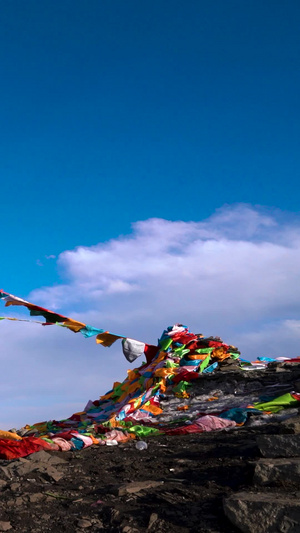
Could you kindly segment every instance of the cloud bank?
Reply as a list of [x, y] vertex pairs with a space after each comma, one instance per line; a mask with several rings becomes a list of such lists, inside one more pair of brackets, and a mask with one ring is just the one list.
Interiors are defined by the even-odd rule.
[[[299, 219], [280, 212], [246, 205], [229, 205], [217, 210], [209, 219], [202, 220], [199, 207], [199, 221], [191, 222], [151, 219], [134, 223], [130, 234], [90, 247], [82, 247], [62, 252], [57, 259], [61, 279], [55, 286], [40, 288], [28, 295], [29, 300], [100, 328], [155, 344], [164, 327], [180, 321], [189, 326], [191, 330], [209, 335], [219, 335], [226, 341], [238, 346], [245, 358], [253, 359], [258, 355], [299, 355], [300, 325], [300, 223]], [[83, 408], [88, 398], [95, 399], [111, 387], [113, 381], [124, 378], [128, 363], [124, 360], [119, 342], [109, 349], [96, 346], [93, 339], [86, 339], [55, 327], [46, 328], [25, 324], [6, 324], [1, 326], [6, 349], [1, 358], [7, 365], [6, 389], [0, 393], [7, 406], [0, 427], [9, 424], [6, 418], [11, 415], [16, 425], [51, 418], [69, 416], [72, 412]], [[10, 403], [15, 396], [15, 404]]]

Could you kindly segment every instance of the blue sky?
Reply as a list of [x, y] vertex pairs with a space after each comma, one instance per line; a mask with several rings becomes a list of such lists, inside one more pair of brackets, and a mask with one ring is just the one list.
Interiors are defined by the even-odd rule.
[[200, 220], [225, 203], [244, 202], [298, 211], [299, 197], [299, 35], [300, 7], [298, 2], [193, 1], [128, 2], [80, 1], [45, 2], [14, 0], [2, 5], [2, 29], [0, 37], [1, 93], [1, 143], [0, 166], [2, 189], [2, 213], [5, 226], [3, 285], [23, 294], [37, 285], [57, 281], [53, 268], [38, 268], [36, 260], [79, 245], [90, 245], [129, 231], [132, 222], [150, 217], [161, 217], [173, 220]]
[[[280, 337], [294, 339], [291, 349], [296, 350], [298, 303], [292, 288], [297, 285], [298, 256], [293, 254], [299, 229], [299, 171], [300, 7], [298, 1], [176, 1], [61, 1], [13, 0], [2, 5], [0, 43], [1, 96], [0, 101], [1, 131], [0, 156], [2, 231], [1, 288], [26, 298], [32, 295], [37, 303], [56, 308], [101, 327], [121, 328], [123, 334], [158, 337], [168, 320], [188, 320], [198, 329], [198, 323], [217, 329], [203, 333], [231, 335], [253, 356], [254, 337], [259, 345], [266, 328], [285, 328]], [[216, 311], [210, 320], [191, 303], [192, 287], [201, 295], [211, 274], [210, 294]], [[172, 253], [166, 244], [168, 237], [180, 251], [194, 243], [193, 252], [176, 259], [176, 277], [172, 278]], [[217, 247], [195, 253], [199, 239], [212, 240]], [[16, 325], [1, 326], [7, 336], [15, 335]], [[23, 336], [30, 330], [22, 327], [19, 341], [27, 354], [33, 347], [24, 348]], [[164, 293], [180, 316], [169, 312], [164, 300]], [[228, 267], [233, 241], [241, 244]], [[37, 336], [43, 344], [53, 334], [41, 331]], [[86, 399], [85, 388], [75, 402]], [[210, 269], [208, 273], [201, 270], [204, 260]], [[152, 322], [144, 308], [156, 314]], [[101, 387], [110, 389], [109, 376]], [[248, 266], [257, 270], [254, 281]], [[267, 280], [275, 262], [274, 278]], [[186, 304], [182, 304], [183, 293], [189, 295]], [[224, 252], [224, 263], [215, 271]], [[106, 270], [108, 259], [114, 274]], [[173, 301], [170, 288], [179, 295]], [[242, 293], [243, 305], [236, 305]], [[232, 292], [221, 292], [226, 285]], [[46, 369], [41, 361], [40, 373]], [[41, 403], [41, 395], [33, 400]], [[8, 349], [19, 350], [15, 344]]]

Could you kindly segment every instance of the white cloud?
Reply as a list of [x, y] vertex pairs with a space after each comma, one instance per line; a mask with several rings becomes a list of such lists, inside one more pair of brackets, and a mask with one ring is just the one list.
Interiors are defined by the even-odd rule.
[[[241, 348], [245, 357], [268, 354], [275, 348], [277, 355], [287, 355], [284, 351], [287, 346], [290, 354], [297, 355], [299, 334], [300, 298], [299, 276], [300, 258], [299, 220], [283, 213], [246, 205], [224, 206], [207, 220], [196, 222], [170, 221], [159, 219], [151, 219], [134, 223], [131, 234], [89, 247], [81, 247], [61, 253], [57, 260], [63, 283], [35, 290], [28, 296], [29, 300], [98, 327], [154, 344], [167, 325], [177, 322], [184, 322], [194, 331], [218, 335]], [[94, 339], [87, 340], [55, 327], [19, 326], [12, 324], [15, 332], [12, 341], [7, 332], [7, 346], [16, 366], [20, 364], [20, 372], [16, 374], [16, 386], [26, 397], [36, 390], [35, 401], [44, 396], [51, 399], [58, 397], [60, 405], [82, 401], [81, 409], [89, 398], [93, 399], [110, 388], [114, 380], [123, 379], [128, 363], [124, 360], [119, 342], [109, 349], [96, 346]], [[7, 384], [13, 382], [13, 372], [8, 371]], [[33, 382], [33, 388], [25, 384]]]
[[226, 207], [217, 211], [210, 219], [202, 222], [173, 222], [157, 219], [134, 223], [132, 234], [87, 248], [83, 247], [63, 252], [57, 260], [64, 277], [68, 282], [64, 285], [34, 291], [30, 298], [55, 308], [94, 310], [96, 316], [99, 311], [99, 318], [112, 320], [123, 323], [125, 318], [123, 312], [137, 319], [142, 311], [152, 321], [155, 313], [157, 323], [177, 315], [177, 320], [181, 320], [182, 314], [190, 320], [212, 327], [218, 322], [230, 323], [234, 320], [240, 324], [249, 320], [281, 316], [283, 310], [294, 313], [298, 308], [300, 289], [297, 282], [300, 263], [300, 241], [295, 225], [279, 225], [275, 217], [248, 206], [239, 205]]

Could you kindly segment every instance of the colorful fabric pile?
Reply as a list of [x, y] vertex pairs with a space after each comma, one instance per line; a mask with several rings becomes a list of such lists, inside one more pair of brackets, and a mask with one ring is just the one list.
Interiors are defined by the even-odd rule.
[[[95, 401], [89, 401], [84, 411], [74, 414], [67, 420], [42, 422], [22, 429], [3, 438], [0, 432], [0, 457], [9, 459], [22, 456], [35, 451], [38, 446], [58, 450], [78, 450], [94, 444], [99, 445], [115, 445], [126, 442], [130, 439], [142, 439], [160, 434], [179, 435], [234, 429], [262, 416], [281, 416], [280, 412], [284, 410], [286, 417], [296, 415], [300, 406], [300, 393], [293, 391], [263, 397], [259, 394], [248, 393], [243, 395], [242, 400], [232, 391], [226, 394], [213, 390], [213, 394], [207, 395], [199, 393], [199, 386], [204, 384], [205, 375], [222, 372], [241, 372], [266, 368], [278, 360], [259, 360], [253, 363], [241, 359], [237, 348], [226, 344], [218, 337], [205, 337], [201, 334], [193, 334], [181, 323], [167, 328], [163, 333], [157, 346], [148, 346], [132, 339], [124, 338], [123, 347], [129, 360], [144, 353], [146, 360], [140, 367], [128, 371], [127, 378], [121, 383], [115, 382], [112, 389]], [[286, 363], [300, 363], [300, 359], [283, 358]], [[198, 382], [198, 395], [192, 394], [193, 388]]]

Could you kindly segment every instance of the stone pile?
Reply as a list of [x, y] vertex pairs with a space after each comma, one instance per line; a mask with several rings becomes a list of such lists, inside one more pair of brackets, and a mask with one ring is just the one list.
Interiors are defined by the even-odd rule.
[[253, 480], [253, 490], [240, 492], [224, 499], [224, 510], [227, 517], [244, 533], [272, 533], [276, 532], [293, 533], [299, 533], [300, 529], [300, 419], [299, 416], [282, 423], [294, 434], [274, 435], [262, 435], [257, 438], [258, 447], [263, 457], [256, 462]]

